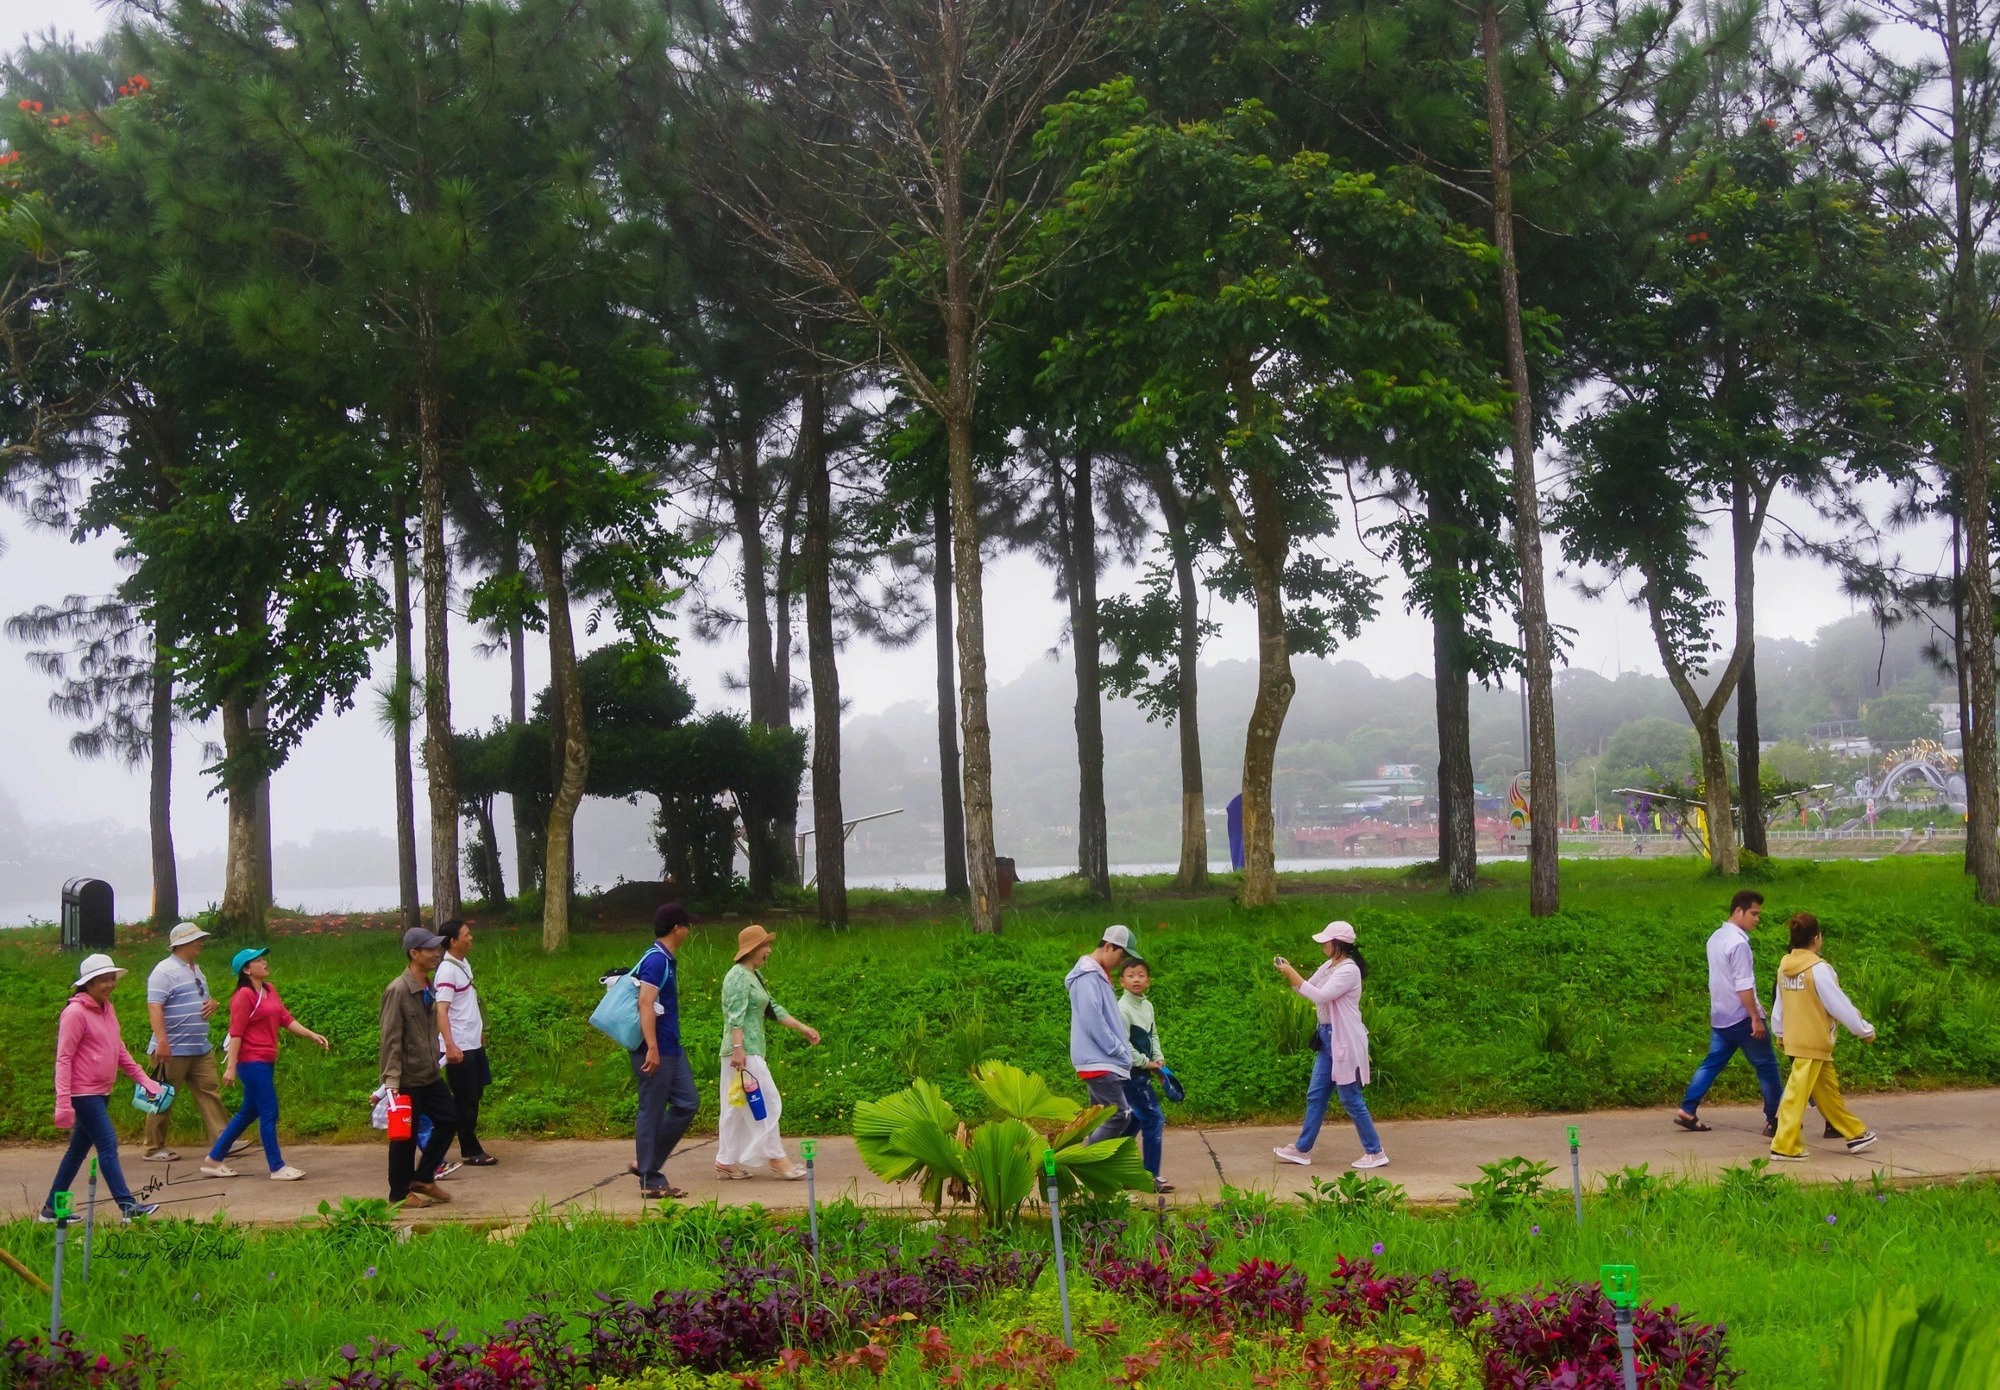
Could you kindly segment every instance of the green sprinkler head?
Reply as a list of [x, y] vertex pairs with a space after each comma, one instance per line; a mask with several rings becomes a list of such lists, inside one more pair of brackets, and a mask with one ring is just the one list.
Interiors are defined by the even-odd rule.
[[56, 1220], [60, 1222], [72, 1219], [74, 1214], [73, 1195], [68, 1191], [59, 1191], [52, 1194], [51, 1205]]
[[1568, 1144], [1573, 1150], [1579, 1146], [1579, 1130], [1575, 1124], [1566, 1126]]
[[1637, 1301], [1637, 1276], [1636, 1267], [1629, 1265], [1603, 1265], [1600, 1269], [1600, 1280], [1605, 1296], [1615, 1307], [1628, 1310], [1634, 1307]]
[[1043, 1159], [1043, 1169], [1046, 1176], [1051, 1180], [1055, 1179], [1057, 1166], [1055, 1152], [1052, 1148], [1044, 1150]]
[[805, 1161], [809, 1163], [813, 1162], [816, 1154], [816, 1141], [811, 1139], [801, 1140], [801, 1153]]

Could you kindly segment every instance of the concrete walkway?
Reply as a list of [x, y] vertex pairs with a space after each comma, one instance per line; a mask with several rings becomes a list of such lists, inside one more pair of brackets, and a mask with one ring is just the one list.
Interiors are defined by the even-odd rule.
[[[1580, 1126], [1585, 1183], [1629, 1165], [1648, 1164], [1651, 1174], [1709, 1174], [1769, 1153], [1755, 1107], [1717, 1106], [1701, 1112], [1714, 1132], [1691, 1135], [1672, 1126], [1668, 1109], [1543, 1116], [1383, 1122], [1379, 1127], [1392, 1164], [1376, 1174], [1403, 1185], [1414, 1202], [1450, 1201], [1460, 1196], [1457, 1185], [1477, 1179], [1480, 1164], [1519, 1154], [1556, 1165], [1552, 1181], [1568, 1184], [1567, 1123]], [[1867, 1095], [1856, 1098], [1855, 1110], [1882, 1138], [1873, 1150], [1850, 1157], [1840, 1141], [1820, 1139], [1817, 1112], [1808, 1112], [1809, 1163], [1776, 1165], [1804, 1182], [1862, 1178], [1877, 1170], [1905, 1182], [2000, 1172], [2000, 1089]], [[313, 1212], [321, 1200], [386, 1195], [386, 1158], [381, 1144], [288, 1146], [286, 1159], [309, 1174], [303, 1182], [278, 1184], [264, 1177], [261, 1152], [254, 1150], [238, 1158], [239, 1178], [222, 1180], [201, 1176], [195, 1152], [176, 1164], [142, 1162], [132, 1145], [122, 1151], [129, 1182], [157, 1186], [149, 1197], [171, 1215], [202, 1218], [224, 1211], [237, 1220], [287, 1223]], [[454, 1202], [421, 1212], [422, 1219], [513, 1220], [547, 1207], [635, 1215], [642, 1209], [636, 1181], [624, 1172], [633, 1146], [621, 1141], [494, 1141], [495, 1168], [463, 1169], [446, 1182]], [[1350, 1126], [1330, 1119], [1309, 1169], [1278, 1162], [1271, 1152], [1296, 1132], [1275, 1127], [1174, 1128], [1166, 1136], [1164, 1170], [1180, 1201], [1212, 1198], [1222, 1184], [1291, 1196], [1316, 1176], [1333, 1178], [1360, 1152]], [[713, 1137], [685, 1144], [670, 1165], [670, 1177], [697, 1201], [803, 1208], [805, 1185], [766, 1177], [721, 1183], [713, 1177]], [[844, 1196], [887, 1207], [908, 1207], [916, 1198], [879, 1182], [861, 1166], [850, 1138], [820, 1139], [815, 1180], [821, 1202]], [[60, 1153], [50, 1146], [0, 1148], [0, 1212], [10, 1218], [31, 1215], [42, 1203]]]

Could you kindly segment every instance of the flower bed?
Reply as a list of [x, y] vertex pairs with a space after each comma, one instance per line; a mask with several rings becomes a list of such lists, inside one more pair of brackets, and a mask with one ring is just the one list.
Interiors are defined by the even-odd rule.
[[[723, 1242], [713, 1285], [660, 1291], [644, 1302], [602, 1296], [568, 1313], [538, 1308], [479, 1336], [434, 1327], [413, 1347], [378, 1342], [342, 1351], [348, 1369], [314, 1386], [324, 1390], [825, 1390], [841, 1386], [942, 1386], [981, 1390], [1099, 1386], [1297, 1387], [1301, 1390], [1541, 1390], [1595, 1390], [1620, 1384], [1611, 1307], [1591, 1284], [1500, 1294], [1445, 1269], [1421, 1277], [1380, 1271], [1372, 1260], [1341, 1258], [1323, 1277], [1266, 1257], [1212, 1264], [1220, 1243], [1199, 1218], [1153, 1228], [1145, 1240], [1129, 1239], [1122, 1222], [1083, 1223], [1071, 1277], [1074, 1347], [1065, 1345], [1053, 1273], [1044, 1254], [941, 1236], [915, 1256], [889, 1244], [858, 1250], [830, 1241], [826, 1263], [815, 1267], [778, 1242]], [[172, 1357], [135, 1338], [117, 1358], [27, 1336], [0, 1351], [0, 1385], [10, 1390], [163, 1390], [173, 1383]], [[1682, 1320], [1675, 1309], [1641, 1308], [1636, 1321], [1641, 1385], [1649, 1390], [1709, 1390], [1734, 1384], [1722, 1328]]]

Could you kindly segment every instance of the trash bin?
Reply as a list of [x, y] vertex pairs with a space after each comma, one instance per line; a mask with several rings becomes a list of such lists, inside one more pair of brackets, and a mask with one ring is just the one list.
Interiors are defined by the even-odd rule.
[[1018, 880], [1015, 858], [999, 856], [996, 861], [999, 900], [1004, 903], [1010, 901], [1013, 889]]
[[63, 949], [73, 951], [111, 951], [115, 944], [115, 922], [113, 888], [103, 880], [79, 877], [69, 880], [63, 887], [61, 901], [61, 944]]

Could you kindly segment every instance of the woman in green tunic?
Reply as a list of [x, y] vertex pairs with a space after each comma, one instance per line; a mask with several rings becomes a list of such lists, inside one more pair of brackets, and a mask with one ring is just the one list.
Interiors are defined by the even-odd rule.
[[[818, 1032], [773, 1003], [760, 971], [777, 937], [760, 925], [751, 925], [739, 932], [738, 951], [722, 985], [721, 1097], [716, 1164], [719, 1179], [749, 1178], [751, 1166], [762, 1164], [784, 1180], [802, 1179], [805, 1169], [791, 1164], [778, 1129], [783, 1104], [766, 1062], [764, 1025], [767, 1019], [783, 1024], [815, 1046], [821, 1039]], [[760, 1121], [749, 1104], [749, 1092], [761, 1093], [766, 1113]]]

